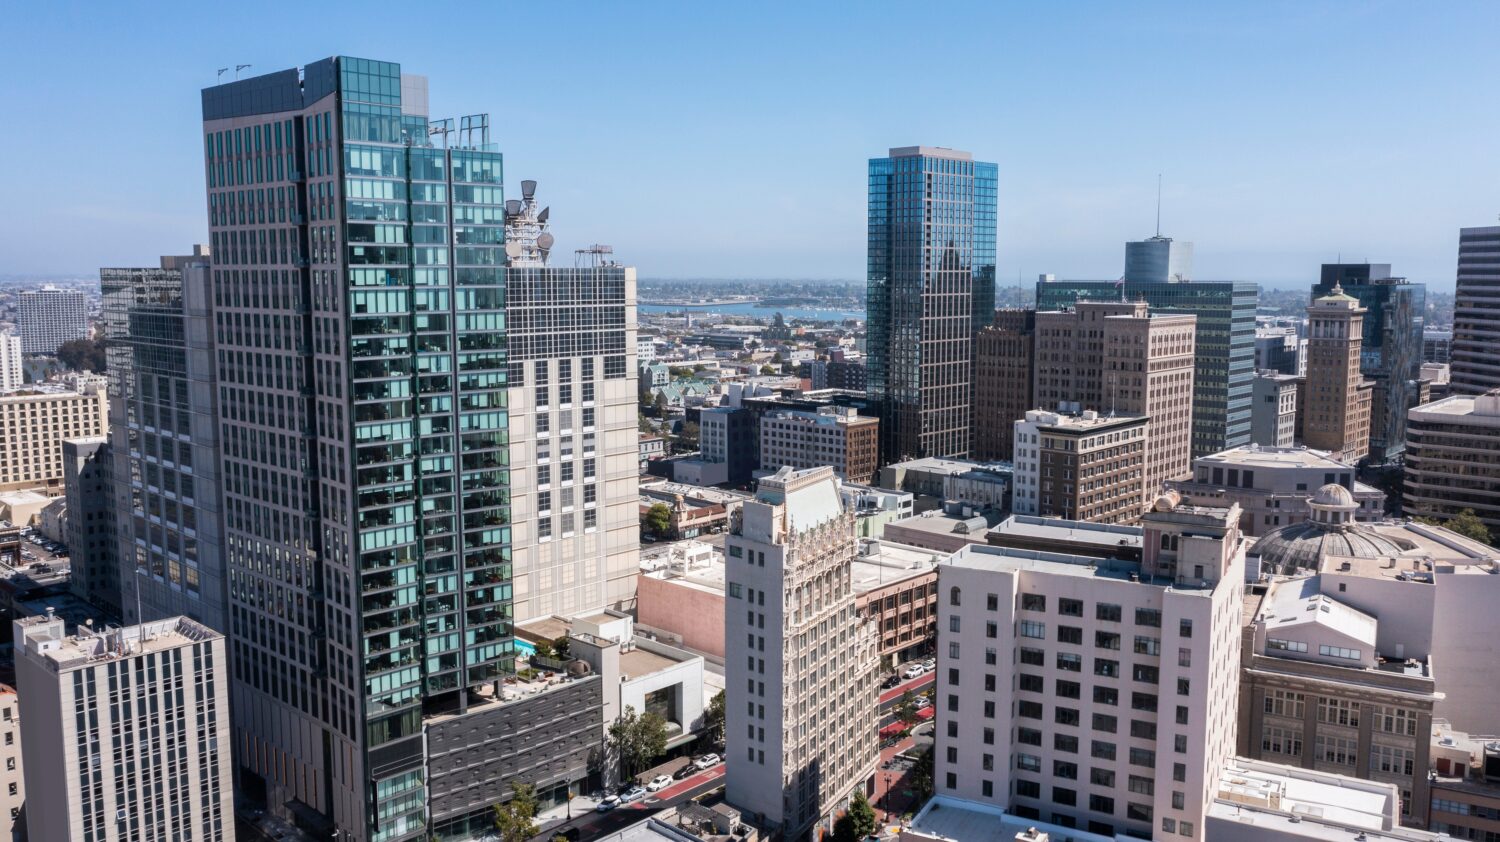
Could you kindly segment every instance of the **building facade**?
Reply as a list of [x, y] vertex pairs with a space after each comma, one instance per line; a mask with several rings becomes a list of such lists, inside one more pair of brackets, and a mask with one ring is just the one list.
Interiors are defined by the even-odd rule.
[[1079, 301], [1144, 300], [1155, 314], [1189, 313], [1197, 316], [1194, 346], [1193, 417], [1191, 455], [1196, 457], [1249, 443], [1251, 420], [1250, 414], [1254, 371], [1255, 311], [1258, 294], [1256, 284], [1244, 282], [1142, 283], [1127, 279], [1121, 284], [1114, 281], [1038, 281], [1036, 296], [1038, 312], [1072, 307]]
[[1304, 373], [1305, 360], [1301, 352], [1305, 341], [1300, 337], [1296, 327], [1275, 325], [1257, 326], [1255, 336], [1255, 371], [1271, 371], [1288, 375], [1297, 376]]
[[1469, 508], [1494, 532], [1500, 529], [1500, 388], [1479, 396], [1454, 395], [1409, 411], [1402, 511], [1408, 516], [1446, 520]]
[[106, 434], [108, 416], [106, 392], [102, 386], [89, 385], [80, 390], [52, 387], [29, 389], [0, 396], [0, 491], [17, 490], [34, 490], [61, 495], [64, 485], [63, 442], [68, 439], [100, 437]]
[[1364, 307], [1335, 284], [1330, 293], [1314, 300], [1308, 308], [1309, 326], [1307, 379], [1303, 392], [1306, 403], [1299, 408], [1303, 415], [1303, 442], [1310, 448], [1327, 452], [1334, 458], [1352, 465], [1368, 457], [1371, 422], [1371, 383], [1365, 380], [1361, 367]]
[[23, 812], [25, 807], [24, 759], [22, 755], [22, 742], [21, 721], [18, 696], [14, 688], [0, 684], [0, 756], [3, 760], [3, 768], [0, 772], [0, 827], [5, 828], [5, 837], [12, 842], [27, 842], [28, 838]]
[[802, 471], [785, 468], [759, 482], [757, 496], [739, 509], [726, 541], [725, 661], [727, 801], [789, 839], [797, 838], [844, 806], [855, 790], [871, 784], [878, 759], [876, 717], [878, 646], [874, 626], [859, 617], [849, 572], [856, 552], [853, 514], [843, 507], [834, 471], [826, 467]]
[[488, 141], [486, 117], [429, 121], [426, 78], [406, 74], [394, 63], [342, 56], [206, 89], [202, 98], [218, 389], [225, 560], [229, 582], [239, 782], [254, 800], [321, 833], [367, 842], [425, 839], [489, 822], [490, 810], [436, 802], [428, 788], [464, 752], [431, 753], [429, 724], [472, 733], [450, 717], [464, 715], [514, 671], [505, 309], [506, 284], [502, 158]]
[[1195, 316], [1152, 314], [1146, 302], [1080, 302], [1070, 311], [1037, 313], [1036, 322], [1034, 403], [1037, 408], [1053, 411], [1070, 404], [1099, 413], [1137, 415], [1148, 419], [1141, 473], [1142, 507], [1155, 497], [1164, 482], [1187, 474], [1190, 464], [1194, 390]]
[[67, 508], [67, 535], [65, 542], [71, 552], [70, 586], [74, 594], [116, 617], [122, 616], [120, 574], [115, 528], [113, 497], [113, 462], [107, 438], [67, 439], [63, 444], [65, 497]]
[[1252, 424], [1251, 443], [1269, 447], [1291, 447], [1295, 442], [1297, 423], [1297, 399], [1300, 379], [1296, 376], [1265, 370], [1257, 372], [1253, 382]]
[[1466, 228], [1460, 229], [1455, 302], [1450, 355], [1452, 390], [1462, 394], [1481, 394], [1500, 385], [1500, 318], [1495, 315], [1500, 303], [1500, 226]]
[[23, 355], [21, 339], [17, 334], [5, 332], [0, 334], [0, 391], [6, 391], [20, 388], [24, 381], [22, 363]]
[[17, 312], [17, 325], [23, 354], [55, 354], [57, 349], [66, 342], [88, 338], [88, 307], [85, 293], [77, 290], [64, 290], [49, 285], [39, 289], [22, 292], [18, 297]]
[[[985, 546], [967, 546], [938, 568], [939, 644], [936, 694], [937, 722], [933, 786], [937, 794], [998, 806], [1010, 813], [1108, 837], [1119, 833], [1151, 839], [1205, 839], [1204, 820], [1222, 768], [1235, 751], [1235, 719], [1222, 713], [1224, 700], [1237, 697], [1240, 676], [1230, 665], [1237, 656], [1245, 544], [1237, 529], [1237, 511], [1178, 504], [1169, 497], [1142, 519], [1145, 556], [1140, 562]], [[1064, 537], [1069, 532], [1066, 520], [1049, 527]]]
[[633, 599], [639, 566], [638, 459], [635, 270], [606, 260], [602, 253], [590, 255], [592, 266], [551, 267], [538, 247], [532, 260], [524, 257], [535, 239], [550, 235], [545, 220], [538, 222], [533, 182], [526, 181], [518, 212], [508, 216], [507, 241], [523, 256], [513, 258], [505, 276], [509, 373], [510, 490], [515, 621], [625, 607]]
[[1354, 516], [1361, 521], [1383, 519], [1384, 491], [1356, 481], [1354, 468], [1330, 458], [1328, 454], [1301, 447], [1265, 447], [1254, 444], [1195, 459], [1192, 478], [1170, 483], [1170, 487], [1196, 501], [1206, 501], [1213, 505], [1237, 504], [1241, 513], [1240, 531], [1249, 536], [1261, 536], [1279, 527], [1308, 520], [1311, 513], [1308, 503], [1322, 485], [1336, 484], [1348, 491], [1356, 505]]
[[771, 412], [761, 416], [760, 437], [761, 470], [774, 472], [784, 466], [803, 469], [827, 465], [844, 481], [864, 484], [872, 482], [879, 468], [879, 420], [858, 415], [853, 408], [825, 407], [813, 412], [787, 411]]
[[963, 457], [969, 453], [973, 392], [973, 333], [992, 321], [995, 301], [995, 244], [998, 170], [995, 164], [974, 161], [970, 153], [934, 147], [902, 147], [869, 162], [867, 380], [870, 399], [880, 409], [883, 462], [926, 456]]
[[1124, 280], [1142, 283], [1180, 283], [1191, 281], [1193, 250], [1192, 242], [1176, 241], [1158, 234], [1143, 241], [1126, 242]]
[[103, 331], [108, 362], [111, 476], [120, 481], [111, 483], [114, 559], [120, 567], [111, 585], [119, 591], [117, 611], [130, 623], [183, 614], [218, 630], [229, 629], [227, 582], [221, 551], [222, 534], [219, 485], [219, 420], [215, 414], [216, 382], [208, 251], [200, 244], [190, 255], [161, 257], [159, 267], [100, 269], [104, 308]]
[[1021, 309], [996, 310], [993, 324], [980, 330], [975, 337], [973, 455], [978, 460], [1013, 461], [1013, 423], [1023, 418], [1028, 410], [1037, 408], [1031, 400], [1034, 390], [1034, 368], [1033, 359], [1036, 311]]
[[1424, 328], [1422, 339], [1422, 353], [1421, 362], [1428, 363], [1446, 364], [1450, 363], [1453, 332], [1450, 328]]
[[1090, 410], [1074, 416], [1033, 409], [1014, 424], [1016, 456], [1013, 475], [1012, 508], [1013, 513], [1101, 523], [1134, 523], [1143, 512], [1148, 429], [1147, 419], [1141, 416], [1102, 416]]
[[234, 840], [235, 836], [228, 677], [224, 636], [184, 616], [100, 632], [80, 631], [78, 636], [66, 636], [63, 619], [48, 615], [16, 620], [14, 632], [18, 689], [25, 702], [20, 739], [25, 757], [26, 821], [30, 838], [65, 842], [123, 842], [148, 839]]

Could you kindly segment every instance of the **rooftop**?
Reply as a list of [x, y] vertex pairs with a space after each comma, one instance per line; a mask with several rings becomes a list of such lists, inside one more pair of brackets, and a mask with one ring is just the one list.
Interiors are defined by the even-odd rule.
[[220, 634], [186, 617], [177, 617], [129, 627], [112, 627], [96, 632], [85, 629], [74, 635], [62, 635], [62, 620], [49, 614], [20, 619], [16, 623], [28, 630], [26, 650], [28, 656], [46, 660], [53, 672], [77, 669], [103, 660], [122, 660], [145, 654], [164, 651], [200, 642], [222, 638]]
[[1092, 410], [1087, 410], [1075, 415], [1065, 414], [1041, 410], [1027, 411], [1025, 420], [1047, 429], [1069, 432], [1089, 432], [1118, 427], [1132, 426], [1145, 423], [1150, 419], [1144, 415], [1104, 415]]
[[1260, 607], [1258, 618], [1264, 621], [1269, 630], [1312, 624], [1320, 625], [1373, 647], [1376, 639], [1377, 622], [1375, 618], [1322, 594], [1318, 577], [1302, 577], [1273, 583]]
[[1032, 829], [1048, 833], [1053, 839], [1074, 842], [1115, 842], [1116, 837], [1094, 834], [1070, 828], [1065, 828], [1007, 814], [1001, 807], [939, 795], [932, 798], [912, 822], [910, 828], [911, 833], [903, 834], [903, 839], [916, 835], [956, 842], [1012, 842], [1020, 834]]
[[1438, 834], [1401, 828], [1395, 823], [1399, 796], [1395, 785], [1236, 757], [1221, 775], [1216, 799], [1210, 803], [1206, 819], [1265, 827], [1265, 835], [1271, 838], [1349, 840], [1362, 833], [1367, 840], [1433, 840], [1447, 837]]
[[1352, 472], [1351, 467], [1330, 458], [1326, 452], [1299, 447], [1276, 447], [1251, 444], [1199, 457], [1194, 460], [1195, 465], [1228, 465], [1273, 468], [1321, 468], [1332, 471]]
[[1002, 573], [1034, 572], [1043, 574], [1114, 580], [1193, 593], [1211, 591], [1211, 587], [1195, 587], [1189, 583], [1179, 583], [1168, 577], [1154, 577], [1143, 574], [1138, 563], [1113, 559], [1104, 559], [1068, 554], [1016, 549], [987, 545], [967, 544], [943, 563], [959, 568]]
[[1438, 422], [1445, 420], [1469, 424], [1500, 427], [1500, 390], [1493, 390], [1481, 396], [1453, 395], [1412, 409], [1409, 414], [1411, 419]]
[[958, 475], [979, 468], [986, 467], [985, 463], [965, 460], [958, 460], [933, 457], [925, 457], [887, 465], [888, 468]]
[[1137, 526], [1126, 526], [1050, 518], [1027, 515], [1013, 515], [991, 529], [991, 533], [1036, 539], [1064, 540], [1073, 544], [1085, 543], [1105, 548], [1122, 546], [1141, 547], [1143, 540], [1143, 530]]
[[656, 652], [646, 650], [638, 646], [620, 654], [620, 670], [623, 675], [637, 677], [648, 675], [674, 666], [682, 662], [665, 656]]

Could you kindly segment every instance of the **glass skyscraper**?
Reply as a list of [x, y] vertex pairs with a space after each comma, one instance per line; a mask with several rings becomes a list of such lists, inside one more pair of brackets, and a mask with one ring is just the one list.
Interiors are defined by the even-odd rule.
[[1390, 276], [1390, 264], [1340, 264], [1322, 264], [1319, 284], [1312, 286], [1312, 299], [1331, 294], [1334, 285], [1341, 286], [1345, 294], [1354, 297], [1367, 312], [1363, 315], [1361, 372], [1374, 382], [1369, 454], [1374, 464], [1383, 464], [1396, 458], [1404, 451], [1408, 411], [1416, 402], [1416, 383], [1420, 372], [1425, 311], [1425, 285]]
[[466, 790], [439, 808], [424, 727], [461, 717], [498, 692], [502, 677], [513, 671], [502, 159], [480, 121], [428, 121], [426, 78], [402, 74], [396, 63], [337, 57], [203, 91], [203, 109], [224, 514], [224, 552], [229, 590], [237, 758], [242, 788], [317, 831], [364, 842], [427, 839], [439, 821], [464, 822], [453, 810], [488, 811]]
[[1159, 283], [1126, 281], [1122, 283], [1111, 281], [1039, 281], [1036, 289], [1037, 311], [1060, 310], [1082, 300], [1105, 301], [1145, 299], [1154, 314], [1189, 313], [1197, 315], [1192, 444], [1193, 458], [1248, 444], [1250, 440], [1255, 341], [1255, 316], [1259, 289], [1251, 282], [1217, 282]]
[[970, 153], [935, 147], [904, 147], [869, 162], [867, 334], [868, 394], [880, 409], [881, 447], [884, 462], [927, 456], [964, 457], [970, 453], [973, 393], [973, 334], [993, 321], [995, 298], [995, 251], [998, 166], [973, 160]]

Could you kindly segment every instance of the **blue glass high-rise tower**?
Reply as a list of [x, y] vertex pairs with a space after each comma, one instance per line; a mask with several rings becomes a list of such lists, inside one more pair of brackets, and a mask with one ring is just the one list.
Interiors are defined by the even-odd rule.
[[928, 456], [965, 457], [970, 453], [973, 394], [973, 334], [993, 321], [995, 298], [995, 251], [998, 166], [973, 160], [970, 153], [935, 147], [904, 147], [869, 162], [867, 334], [868, 394], [880, 410], [882, 458], [886, 461]]

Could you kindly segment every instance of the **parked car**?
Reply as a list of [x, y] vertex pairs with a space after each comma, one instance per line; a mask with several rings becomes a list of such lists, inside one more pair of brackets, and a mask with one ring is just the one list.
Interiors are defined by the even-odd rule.
[[645, 785], [648, 792], [656, 792], [661, 790], [672, 784], [673, 778], [667, 775], [658, 775]]
[[643, 798], [647, 795], [647, 789], [637, 785], [630, 788], [625, 792], [620, 795], [619, 800], [621, 804], [628, 804], [639, 800]]
[[924, 695], [922, 696], [918, 696], [915, 701], [915, 707], [917, 710], [921, 710], [931, 706], [932, 702], [929, 698]]
[[927, 658], [922, 661], [921, 664], [925, 671], [935, 671], [935, 660], [931, 658]]
[[896, 674], [891, 674], [884, 679], [882, 683], [882, 689], [888, 689], [897, 685], [902, 680], [900, 676]]
[[701, 756], [695, 760], [694, 765], [701, 770], [706, 770], [720, 763], [721, 759], [719, 755], [715, 753], [709, 753]]
[[914, 679], [924, 674], [925, 670], [921, 664], [913, 664], [903, 671], [902, 676], [905, 679]]
[[694, 762], [690, 762], [677, 769], [673, 774], [674, 779], [681, 780], [686, 778], [700, 771]]
[[614, 809], [620, 805], [621, 801], [618, 796], [612, 794], [606, 796], [600, 800], [596, 807], [597, 812], [607, 812]]

